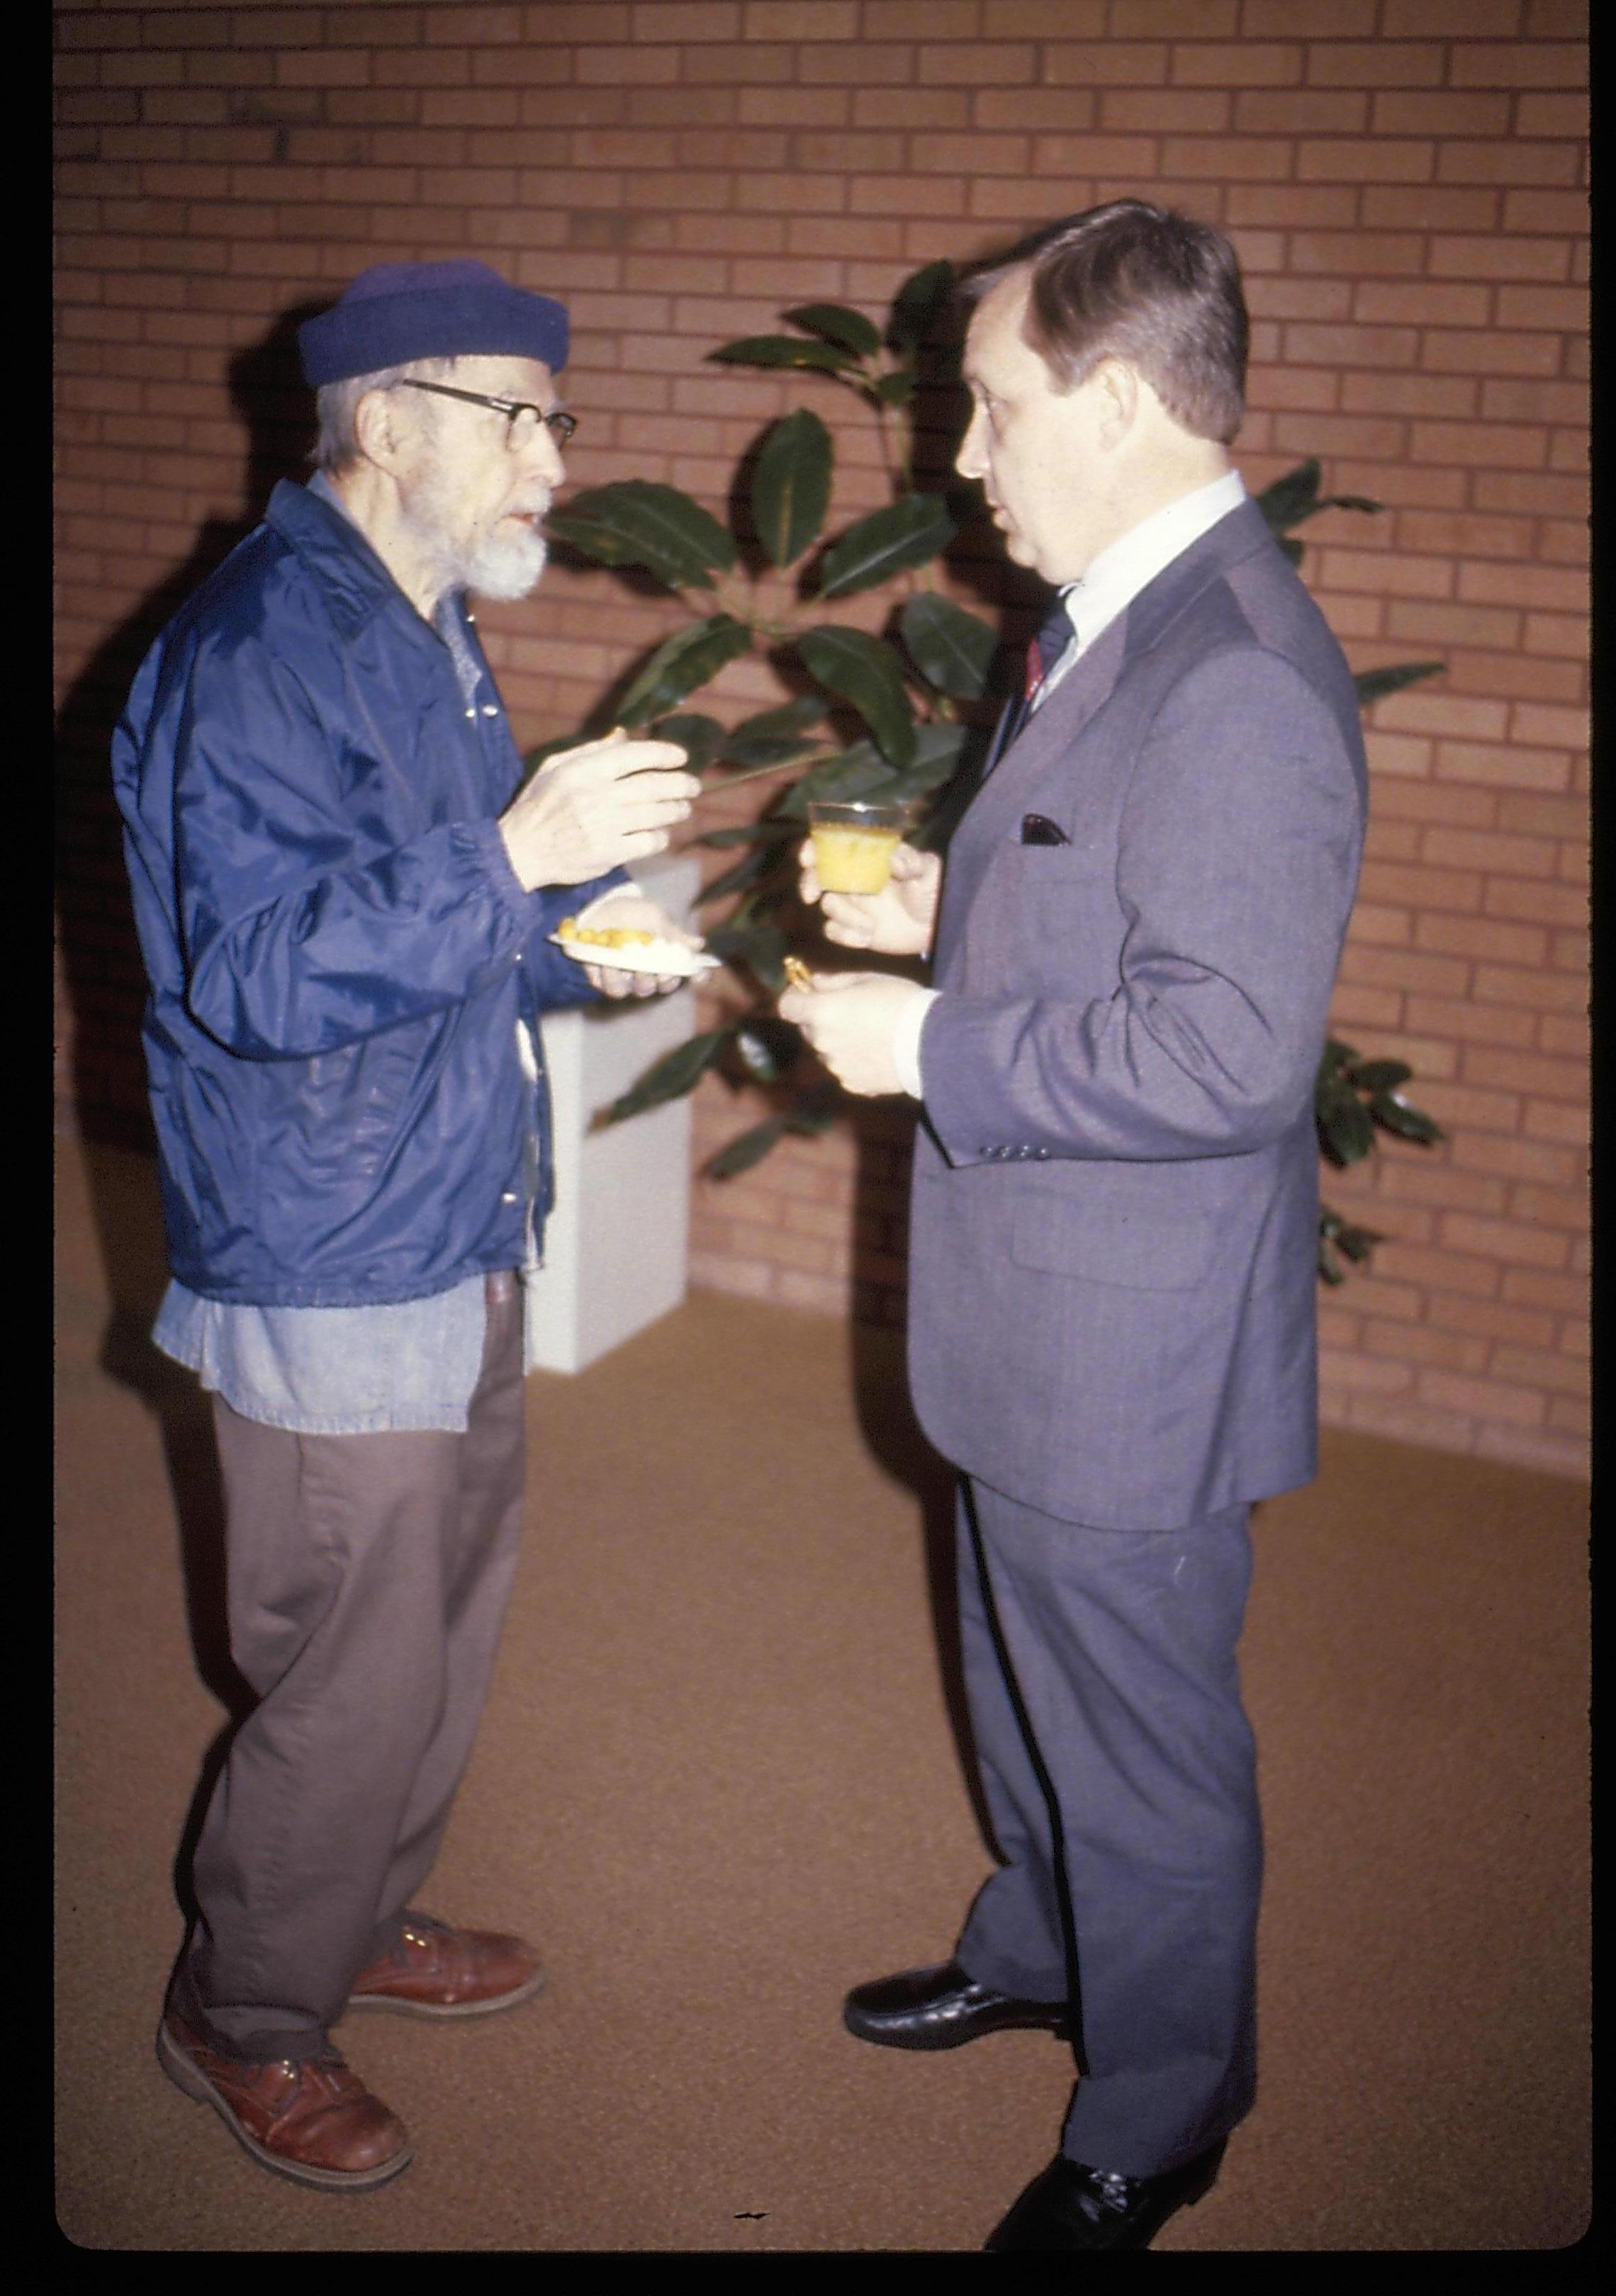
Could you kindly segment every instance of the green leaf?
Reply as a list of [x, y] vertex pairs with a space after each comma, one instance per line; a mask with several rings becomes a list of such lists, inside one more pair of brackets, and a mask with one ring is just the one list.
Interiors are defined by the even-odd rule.
[[968, 730], [962, 725], [931, 721], [915, 727], [915, 756], [907, 769], [895, 769], [869, 741], [860, 741], [805, 774], [782, 799], [776, 809], [778, 818], [804, 821], [810, 800], [842, 802], [865, 798], [899, 803], [925, 795], [948, 780], [955, 768]]
[[927, 681], [939, 691], [956, 699], [977, 699], [982, 693], [998, 642], [992, 626], [937, 593], [923, 593], [906, 601], [899, 615], [899, 626], [906, 649]]
[[1346, 1272], [1336, 1255], [1336, 1247], [1359, 1264], [1368, 1259], [1374, 1245], [1386, 1240], [1381, 1233], [1350, 1224], [1329, 1206], [1321, 1204], [1318, 1232], [1318, 1272], [1323, 1280], [1335, 1285], [1344, 1281]]
[[759, 1162], [777, 1143], [786, 1128], [786, 1118], [776, 1114], [736, 1138], [708, 1160], [701, 1168], [707, 1177], [721, 1179], [736, 1176]]
[[[1355, 494], [1323, 496], [1317, 491], [1322, 467], [1317, 459], [1311, 459], [1271, 485], [1254, 499], [1276, 539], [1287, 534], [1290, 529], [1332, 507], [1341, 507], [1368, 514], [1379, 513], [1386, 506], [1379, 501]], [[1300, 561], [1301, 545], [1284, 541], [1281, 545], [1293, 564]]]
[[793, 1133], [816, 1137], [828, 1131], [848, 1098], [843, 1089], [833, 1080], [826, 1079], [806, 1086], [796, 1097], [785, 1119], [787, 1129]]
[[623, 480], [574, 497], [564, 514], [551, 516], [546, 522], [552, 532], [611, 565], [642, 565], [672, 587], [711, 587], [711, 572], [731, 569], [736, 561], [735, 539], [709, 512], [677, 488], [644, 480]]
[[898, 572], [929, 561], [947, 545], [956, 530], [941, 496], [917, 494], [907, 496], [858, 521], [828, 551], [820, 572], [819, 594], [824, 598], [843, 597], [877, 586]]
[[712, 361], [769, 367], [812, 368], [840, 373], [858, 365], [853, 356], [828, 343], [779, 336], [762, 336], [738, 340], [707, 355]]
[[736, 1048], [751, 1077], [760, 1084], [773, 1085], [802, 1056], [805, 1041], [800, 1028], [776, 1015], [765, 1013], [755, 1016], [740, 1026], [736, 1037]]
[[731, 867], [701, 889], [697, 897], [698, 906], [741, 890], [747, 890], [767, 874], [778, 857], [776, 847], [761, 843]]
[[752, 636], [747, 627], [726, 613], [718, 613], [677, 630], [659, 648], [619, 705], [618, 721], [629, 727], [660, 716], [688, 693], [705, 684], [725, 666], [750, 648]]
[[1386, 1239], [1379, 1232], [1342, 1223], [1339, 1227], [1333, 1240], [1350, 1259], [1360, 1263], [1368, 1259], [1375, 1244]]
[[[815, 737], [805, 734], [751, 737], [742, 740], [738, 734], [726, 755], [738, 767], [747, 768], [749, 772], [739, 772], [731, 778], [737, 783], [751, 776], [753, 773], [787, 763], [817, 746]], [[731, 786], [730, 780], [721, 785]]]
[[896, 775], [887, 792], [890, 801], [902, 803], [928, 795], [947, 782], [955, 771], [969, 729], [963, 724], [932, 720], [917, 727], [915, 757], [910, 767]]
[[952, 290], [955, 277], [954, 266], [940, 259], [919, 269], [899, 286], [891, 306], [888, 336], [896, 350], [912, 350], [920, 348], [943, 303]]
[[1421, 679], [1440, 673], [1448, 666], [1442, 662], [1425, 662], [1389, 667], [1359, 674], [1354, 679], [1360, 708], [1366, 709], [1380, 700]]
[[1320, 506], [1318, 489], [1323, 469], [1319, 461], [1313, 457], [1274, 482], [1255, 497], [1256, 504], [1276, 537], [1285, 533], [1293, 525], [1314, 514]]
[[883, 758], [873, 742], [866, 739], [857, 742], [813, 767], [791, 786], [779, 801], [775, 817], [800, 824], [807, 820], [807, 808], [810, 800], [849, 801], [884, 790], [897, 778], [893, 767]]
[[881, 348], [881, 334], [872, 322], [858, 310], [833, 304], [815, 304], [785, 311], [783, 317], [808, 332], [852, 353], [861, 359], [876, 356]]
[[1354, 1094], [1338, 1090], [1326, 1095], [1322, 1105], [1315, 1108], [1323, 1151], [1332, 1162], [1342, 1168], [1362, 1160], [1373, 1152], [1374, 1127], [1368, 1112]]
[[821, 531], [830, 499], [833, 456], [831, 436], [824, 423], [811, 410], [799, 409], [772, 427], [754, 466], [750, 497], [753, 521], [766, 554], [775, 566], [788, 566], [808, 550]]
[[669, 716], [653, 724], [649, 730], [656, 738], [675, 743], [685, 750], [690, 770], [700, 774], [720, 752], [726, 731], [718, 721], [703, 714], [690, 713]]
[[742, 825], [730, 826], [707, 832], [693, 840], [696, 844], [715, 849], [724, 849], [760, 841], [777, 841], [799, 833], [793, 824], [776, 819], [770, 819]]
[[777, 991], [785, 986], [783, 958], [788, 946], [783, 933], [773, 923], [732, 921], [708, 936], [707, 949], [728, 961], [743, 963], [767, 989]]
[[611, 1103], [605, 1112], [606, 1122], [620, 1121], [642, 1111], [679, 1098], [692, 1090], [704, 1070], [710, 1066], [730, 1031], [725, 1029], [698, 1034], [663, 1056], [624, 1095]]
[[814, 745], [804, 729], [824, 720], [826, 705], [823, 696], [804, 696], [748, 718], [726, 736], [722, 755], [727, 760], [743, 767], [762, 767], [783, 761]]
[[[742, 721], [726, 739], [730, 744], [743, 745], [757, 741], [769, 741], [796, 734], [809, 726], [823, 723], [827, 706], [822, 694], [799, 695]], [[739, 755], [738, 748], [731, 747], [724, 754], [730, 756]]]
[[1349, 1071], [1351, 1084], [1361, 1090], [1387, 1093], [1411, 1078], [1413, 1072], [1409, 1065], [1397, 1061], [1383, 1060], [1366, 1062], [1354, 1065]]
[[888, 644], [864, 632], [822, 624], [799, 635], [794, 643], [802, 660], [818, 682], [851, 703], [869, 726], [876, 742], [890, 763], [901, 768], [912, 764], [915, 751], [915, 731], [913, 711], [896, 652]]
[[640, 563], [637, 550], [609, 526], [598, 525], [587, 520], [553, 511], [545, 519], [546, 532], [552, 537], [566, 543], [602, 563], [613, 567]]
[[897, 406], [907, 404], [913, 398], [916, 386], [916, 377], [911, 370], [905, 368], [890, 372], [878, 378], [874, 386], [877, 398], [884, 404]]
[[1375, 1094], [1369, 1103], [1369, 1111], [1374, 1120], [1396, 1136], [1424, 1144], [1434, 1144], [1447, 1136], [1436, 1123], [1422, 1111], [1405, 1102], [1394, 1093]]
[[1330, 1094], [1341, 1088], [1344, 1073], [1359, 1057], [1355, 1048], [1333, 1038], [1326, 1038], [1315, 1078], [1314, 1096], [1316, 1116]]

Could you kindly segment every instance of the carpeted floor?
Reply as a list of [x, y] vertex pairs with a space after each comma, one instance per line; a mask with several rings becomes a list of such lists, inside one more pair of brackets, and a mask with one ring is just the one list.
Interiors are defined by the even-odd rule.
[[[944, 1476], [911, 1427], [893, 1344], [832, 1322], [704, 1294], [580, 1376], [530, 1382], [534, 1488], [528, 1543], [491, 1703], [426, 1907], [527, 1932], [542, 1944], [552, 1979], [532, 2007], [460, 2030], [375, 2017], [339, 2029], [350, 2060], [411, 2127], [417, 2159], [374, 2195], [323, 2197], [267, 2175], [157, 2070], [152, 2034], [181, 1926], [174, 1863], [202, 1764], [224, 1726], [232, 1684], [217, 1628], [217, 1505], [205, 1411], [144, 1338], [162, 1279], [152, 1168], [138, 1156], [62, 1147], [59, 1221], [58, 2221], [76, 2245], [117, 2251], [971, 2251], [1057, 2144], [1070, 2060], [1047, 2036], [1008, 2033], [938, 2058], [869, 2048], [840, 2027], [841, 1994], [864, 1978], [946, 1955], [988, 1858], [958, 1761], [947, 1648]], [[1587, 1491], [1578, 1484], [1338, 1434], [1316, 1486], [1259, 1510], [1258, 1573], [1243, 1660], [1267, 1813], [1262, 2092], [1212, 2194], [1160, 2235], [1161, 2251], [1493, 2251], [1564, 2248], [1587, 2223]]]

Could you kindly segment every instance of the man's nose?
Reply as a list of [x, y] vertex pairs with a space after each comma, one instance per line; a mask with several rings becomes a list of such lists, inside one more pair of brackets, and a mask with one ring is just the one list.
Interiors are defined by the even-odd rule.
[[983, 419], [980, 409], [973, 412], [955, 459], [955, 468], [964, 478], [979, 480], [986, 473], [987, 461], [981, 450]]
[[553, 487], [561, 484], [565, 477], [565, 468], [560, 444], [547, 424], [541, 422], [521, 450], [524, 463], [538, 473]]

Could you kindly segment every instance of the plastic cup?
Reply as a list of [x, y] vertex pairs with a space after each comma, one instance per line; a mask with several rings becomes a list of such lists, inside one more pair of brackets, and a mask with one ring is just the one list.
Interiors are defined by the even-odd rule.
[[808, 808], [816, 871], [823, 891], [871, 895], [882, 890], [889, 881], [892, 856], [906, 825], [908, 808], [901, 805], [851, 802], [842, 804], [812, 801]]

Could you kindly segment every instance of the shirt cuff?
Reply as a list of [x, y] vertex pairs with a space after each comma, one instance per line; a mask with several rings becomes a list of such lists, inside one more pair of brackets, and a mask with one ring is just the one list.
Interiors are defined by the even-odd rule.
[[915, 996], [905, 1002], [895, 1027], [892, 1043], [893, 1062], [904, 1092], [917, 1099], [923, 1097], [919, 1056], [921, 1034], [927, 1015], [939, 991], [920, 988]]

